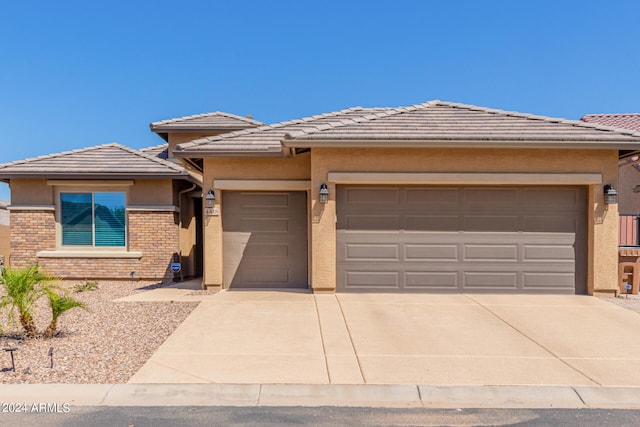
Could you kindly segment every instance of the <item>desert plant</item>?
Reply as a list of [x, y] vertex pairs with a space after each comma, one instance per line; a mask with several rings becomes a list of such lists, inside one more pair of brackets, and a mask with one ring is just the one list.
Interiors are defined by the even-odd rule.
[[17, 310], [20, 323], [25, 332], [26, 338], [34, 338], [38, 336], [36, 325], [33, 318], [34, 314], [34, 305], [37, 300], [47, 293], [48, 289], [47, 282], [52, 281], [51, 277], [39, 271], [39, 266], [37, 265], [28, 268], [18, 269], [7, 269], [2, 273], [1, 282], [5, 290], [6, 294], [0, 298], [0, 308], [9, 308], [9, 317], [12, 318]]
[[57, 321], [60, 316], [67, 311], [73, 308], [82, 308], [87, 310], [86, 305], [66, 294], [61, 294], [57, 293], [52, 289], [47, 289], [46, 293], [48, 297], [52, 315], [52, 320], [43, 335], [48, 338], [52, 338], [55, 336], [57, 328]]
[[73, 287], [73, 289], [75, 293], [79, 293], [87, 291], [92, 291], [96, 289], [98, 289], [98, 283], [95, 281], [87, 281], [83, 284], [78, 284]]

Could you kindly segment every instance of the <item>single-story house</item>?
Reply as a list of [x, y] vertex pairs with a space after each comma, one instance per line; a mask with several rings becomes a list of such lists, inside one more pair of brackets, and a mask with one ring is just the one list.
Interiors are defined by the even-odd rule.
[[[181, 261], [184, 276], [202, 275], [205, 288], [290, 288], [334, 292], [468, 292], [617, 294], [618, 207], [605, 195], [604, 186], [618, 187], [617, 168], [620, 151], [640, 149], [640, 132], [587, 123], [438, 101], [396, 108], [354, 108], [268, 125], [227, 113], [211, 113], [151, 123], [151, 129], [168, 143], [140, 151], [112, 144], [0, 165], [0, 178], [12, 186], [11, 215], [12, 265], [38, 262], [54, 274], [65, 277], [171, 278], [170, 262]], [[101, 216], [100, 208], [112, 212]]]

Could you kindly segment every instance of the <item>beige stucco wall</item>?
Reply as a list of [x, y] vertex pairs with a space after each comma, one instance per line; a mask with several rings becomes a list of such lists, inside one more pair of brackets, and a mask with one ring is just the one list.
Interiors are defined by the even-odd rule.
[[[127, 192], [127, 201], [128, 205], [146, 206], [166, 206], [173, 205], [173, 193], [172, 180], [166, 179], [136, 179], [131, 186], [116, 187], [110, 188], [104, 191], [112, 191], [114, 190]], [[47, 179], [11, 179], [11, 205], [53, 205], [55, 197], [55, 185], [49, 185]], [[78, 184], [87, 184], [84, 186], [75, 186], [67, 187], [75, 191], [85, 189], [88, 191], [100, 191], [100, 189], [106, 187], [96, 187], [92, 186], [90, 181], [77, 181]], [[110, 181], [100, 181], [100, 183], [107, 183]]]
[[168, 179], [136, 179], [133, 186], [129, 187], [128, 192], [128, 205], [159, 206], [169, 206], [174, 205], [173, 196], [173, 181]]
[[[208, 190], [213, 188], [213, 181], [220, 179], [281, 180], [306, 180], [310, 178], [311, 163], [310, 152], [295, 157], [283, 158], [263, 158], [259, 159], [251, 158], [210, 158], [204, 160], [204, 168], [203, 193], [206, 194]], [[204, 216], [204, 285], [213, 287], [221, 286], [223, 281], [222, 267], [223, 253], [221, 216]], [[221, 191], [216, 190], [216, 207], [223, 210], [222, 201], [223, 197]]]
[[53, 205], [54, 199], [53, 187], [49, 186], [46, 179], [12, 179], [10, 183], [11, 193], [11, 204], [18, 205]]

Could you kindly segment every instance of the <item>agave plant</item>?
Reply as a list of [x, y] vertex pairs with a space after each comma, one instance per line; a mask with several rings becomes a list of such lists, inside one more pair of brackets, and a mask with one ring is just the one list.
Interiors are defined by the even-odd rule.
[[5, 290], [6, 294], [0, 298], [0, 308], [9, 307], [9, 315], [12, 319], [16, 310], [17, 311], [20, 323], [25, 332], [26, 338], [34, 338], [38, 336], [36, 325], [33, 318], [34, 314], [34, 305], [36, 301], [47, 293], [49, 289], [47, 284], [53, 278], [39, 271], [38, 264], [32, 267], [21, 269], [7, 269], [2, 272], [1, 283]]
[[60, 316], [67, 311], [73, 308], [82, 308], [87, 310], [86, 305], [68, 295], [56, 293], [53, 289], [48, 289], [46, 293], [48, 297], [52, 314], [52, 320], [43, 335], [48, 338], [52, 338], [55, 336], [57, 329], [57, 321]]

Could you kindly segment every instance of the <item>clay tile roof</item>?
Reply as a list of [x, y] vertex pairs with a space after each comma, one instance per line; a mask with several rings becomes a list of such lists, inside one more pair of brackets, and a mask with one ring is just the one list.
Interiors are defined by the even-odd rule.
[[170, 119], [151, 123], [150, 127], [153, 132], [182, 131], [199, 131], [208, 130], [212, 131], [225, 130], [236, 130], [259, 126], [265, 124], [247, 117], [245, 117], [218, 111], [213, 112], [193, 115]]
[[206, 137], [178, 145], [174, 151], [175, 156], [184, 156], [189, 153], [195, 154], [208, 153], [226, 153], [258, 152], [265, 154], [273, 153], [274, 155], [282, 152], [281, 141], [290, 133], [305, 129], [311, 132], [330, 128], [329, 123], [350, 123], [365, 120], [365, 117], [378, 117], [375, 115], [385, 112], [388, 108], [372, 108], [354, 107], [334, 112], [315, 115], [268, 125], [246, 129], [214, 136]]
[[63, 179], [117, 179], [140, 178], [178, 178], [191, 179], [189, 173], [179, 165], [150, 154], [115, 143], [111, 143], [27, 159], [0, 164], [0, 179], [4, 179], [21, 177]]
[[588, 123], [595, 123], [606, 126], [617, 128], [633, 130], [640, 132], [640, 113], [632, 113], [630, 114], [588, 114], [583, 116], [581, 120]]
[[590, 148], [615, 148], [640, 147], [640, 132], [609, 127], [580, 121], [527, 114], [434, 100], [420, 104], [394, 108], [370, 108], [356, 107], [329, 113], [199, 139], [178, 145], [174, 153], [178, 157], [200, 156], [283, 155], [283, 147], [340, 146], [352, 146], [371, 147], [389, 145], [396, 147], [508, 147], [515, 148], [538, 147], [561, 148], [571, 147]]

